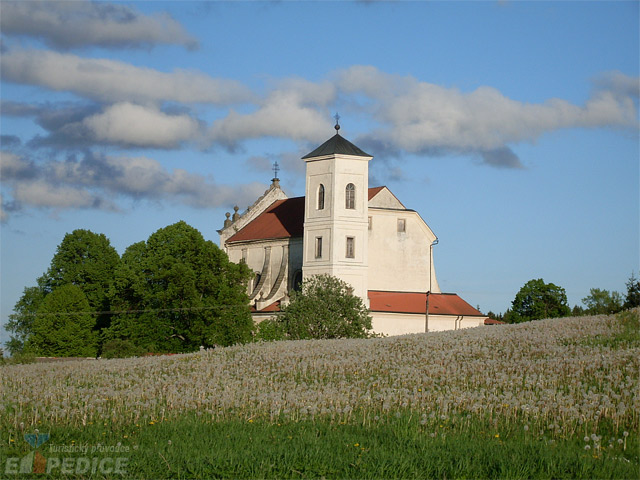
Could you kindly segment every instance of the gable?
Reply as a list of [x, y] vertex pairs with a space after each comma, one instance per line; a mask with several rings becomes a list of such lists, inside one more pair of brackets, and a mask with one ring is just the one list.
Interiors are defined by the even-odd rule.
[[372, 208], [378, 208], [397, 209], [405, 210], [406, 208], [386, 186], [369, 188], [369, 199], [368, 206]]

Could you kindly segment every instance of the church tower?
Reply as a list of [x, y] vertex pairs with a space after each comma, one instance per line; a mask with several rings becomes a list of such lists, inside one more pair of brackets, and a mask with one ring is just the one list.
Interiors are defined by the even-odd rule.
[[[304, 219], [303, 262], [303, 278], [319, 274], [328, 274], [340, 278], [353, 286], [354, 294], [360, 296], [368, 307], [368, 163], [373, 157], [339, 135], [340, 124], [336, 123], [336, 134], [316, 149], [302, 158], [306, 163], [306, 195]], [[340, 117], [336, 115], [336, 122]]]

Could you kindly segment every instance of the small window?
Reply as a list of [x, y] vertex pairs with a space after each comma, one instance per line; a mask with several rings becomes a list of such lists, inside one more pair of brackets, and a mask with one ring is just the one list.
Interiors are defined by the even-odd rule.
[[241, 262], [246, 263], [247, 261], [247, 249], [245, 248], [241, 250], [242, 258], [241, 257]]
[[322, 258], [322, 237], [316, 237], [315, 248], [315, 258]]
[[371, 231], [372, 229], [372, 218], [370, 215], [368, 218], [368, 230]]
[[323, 184], [320, 184], [318, 190], [318, 194], [317, 209], [319, 210], [323, 210], [325, 205], [325, 188]]
[[397, 229], [398, 233], [405, 233], [406, 231], [406, 220], [404, 219], [398, 219], [397, 222]]
[[346, 258], [355, 258], [355, 238], [353, 237], [346, 237]]
[[353, 183], [349, 183], [346, 187], [345, 194], [345, 205], [346, 209], [355, 209], [355, 186]]

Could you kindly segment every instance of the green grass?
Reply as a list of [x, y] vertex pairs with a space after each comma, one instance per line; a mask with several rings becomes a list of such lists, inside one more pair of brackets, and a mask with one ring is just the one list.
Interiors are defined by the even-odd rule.
[[[88, 457], [122, 456], [128, 462], [126, 474], [94, 475], [63, 475], [58, 467], [51, 475], [33, 474], [32, 478], [340, 478], [505, 478], [513, 479], [552, 478], [640, 478], [638, 435], [631, 435], [621, 444], [614, 437], [611, 449], [606, 432], [599, 432], [601, 448], [597, 448], [593, 441], [585, 442], [580, 432], [568, 439], [554, 436], [551, 430], [532, 432], [516, 422], [502, 425], [464, 417], [441, 420], [416, 417], [406, 414], [375, 419], [354, 417], [347, 423], [334, 423], [325, 420], [279, 423], [239, 420], [210, 422], [192, 414], [170, 421], [127, 426], [89, 425], [82, 428], [56, 427], [49, 429], [50, 439], [37, 450], [50, 462], [52, 457], [82, 457], [82, 453], [54, 453], [49, 448], [61, 445], [88, 446], [89, 450], [97, 444], [120, 448], [121, 453], [88, 453]], [[5, 457], [21, 457], [34, 450], [15, 432], [7, 432], [14, 441], [4, 436], [0, 450], [3, 470]]]

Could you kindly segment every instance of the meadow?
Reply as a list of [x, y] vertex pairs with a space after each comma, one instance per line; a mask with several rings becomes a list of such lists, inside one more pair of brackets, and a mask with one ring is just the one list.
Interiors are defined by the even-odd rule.
[[[5, 366], [0, 369], [0, 460], [28, 455], [33, 449], [23, 438], [25, 434], [45, 431], [49, 440], [40, 447], [43, 457], [53, 456], [51, 445], [126, 448], [126, 477], [159, 478], [639, 478], [640, 352], [637, 311], [612, 316], [574, 317], [456, 331], [369, 339], [271, 342], [214, 349], [184, 355]], [[123, 478], [122, 472], [93, 472], [79, 468], [65, 473], [59, 469], [48, 476], [71, 478]]]

